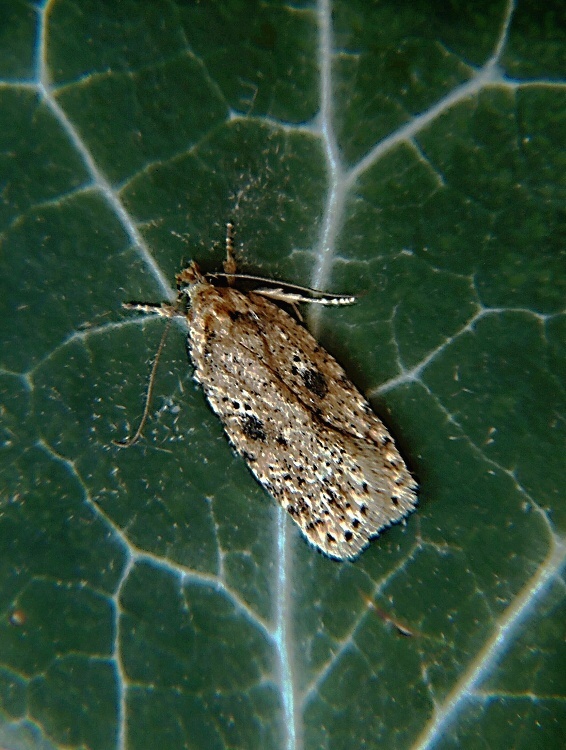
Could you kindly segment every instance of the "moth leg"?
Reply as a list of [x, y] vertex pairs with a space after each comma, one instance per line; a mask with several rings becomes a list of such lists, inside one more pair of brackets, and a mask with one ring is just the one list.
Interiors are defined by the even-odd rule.
[[234, 283], [234, 277], [231, 275], [236, 273], [237, 267], [234, 250], [234, 222], [228, 221], [226, 225], [226, 238], [225, 242], [226, 248], [226, 259], [223, 264], [224, 271], [227, 275], [227, 282], [231, 287]]
[[149, 303], [128, 302], [122, 303], [122, 307], [126, 309], [139, 311], [151, 314], [155, 314], [170, 319], [174, 317], [184, 317], [185, 313], [180, 310], [177, 306], [167, 303]]

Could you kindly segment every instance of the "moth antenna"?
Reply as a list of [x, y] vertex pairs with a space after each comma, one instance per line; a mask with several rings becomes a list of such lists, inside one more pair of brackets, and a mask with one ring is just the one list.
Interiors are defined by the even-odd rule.
[[233, 221], [228, 221], [226, 225], [226, 236], [225, 240], [226, 252], [226, 259], [223, 264], [224, 271], [229, 285], [232, 286], [234, 282], [234, 276], [237, 266], [234, 249], [234, 239], [235, 227]]
[[127, 448], [137, 443], [141, 436], [148, 417], [154, 389], [157, 369], [171, 324], [172, 317], [169, 317], [166, 324], [151, 368], [148, 385], [146, 392], [143, 413], [138, 427], [133, 437], [121, 441], [113, 440], [112, 443], [118, 447]]
[[[353, 304], [357, 301], [358, 297], [353, 295], [346, 295], [327, 293], [314, 289], [286, 282], [281, 282], [255, 275], [240, 273], [236, 273], [236, 278], [246, 280], [274, 284], [282, 284], [287, 289], [299, 292], [295, 296], [293, 292], [289, 292], [288, 299], [300, 302], [315, 303], [326, 305], [348, 305]], [[206, 278], [225, 278], [232, 277], [232, 274], [217, 272], [214, 272], [205, 274]], [[274, 290], [274, 298], [286, 301], [283, 297], [286, 293], [280, 288]], [[254, 289], [253, 292], [268, 296], [269, 289]], [[314, 295], [309, 297], [305, 295]]]
[[316, 297], [308, 297], [300, 293], [286, 292], [281, 288], [268, 289], [266, 288], [254, 289], [252, 293], [268, 298], [287, 303], [294, 307], [297, 303], [302, 303], [317, 304], [325, 306], [334, 306], [355, 304], [357, 298], [353, 296], [341, 296], [337, 295]]

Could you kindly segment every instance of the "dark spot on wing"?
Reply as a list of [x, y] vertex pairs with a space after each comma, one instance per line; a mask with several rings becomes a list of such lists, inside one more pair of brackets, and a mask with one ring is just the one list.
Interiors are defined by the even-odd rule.
[[252, 440], [260, 440], [264, 442], [266, 441], [266, 435], [263, 422], [259, 418], [252, 414], [247, 414], [242, 420], [241, 424], [244, 435]]
[[309, 390], [321, 399], [325, 397], [328, 392], [328, 385], [325, 376], [319, 371], [313, 368], [314, 369], [305, 370], [302, 374], [303, 381], [307, 389]]

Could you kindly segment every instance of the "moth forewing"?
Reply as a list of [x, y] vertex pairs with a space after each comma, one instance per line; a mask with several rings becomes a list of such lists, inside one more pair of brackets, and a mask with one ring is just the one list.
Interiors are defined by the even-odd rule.
[[[209, 403], [222, 422], [229, 441], [247, 463], [254, 476], [291, 516], [313, 545], [335, 559], [354, 559], [380, 530], [406, 517], [417, 506], [416, 485], [386, 428], [334, 358], [320, 346], [308, 331], [286, 312], [265, 297], [265, 289], [245, 294], [230, 286], [238, 279], [233, 253], [232, 226], [228, 224], [226, 273], [229, 287], [214, 286], [193, 262], [176, 276], [179, 295], [176, 306], [133, 303], [133, 308], [167, 317], [185, 316], [188, 326], [188, 347], [195, 370], [194, 377], [202, 386]], [[134, 438], [119, 445], [131, 445], [139, 436], [149, 408], [147, 401], [142, 421]], [[295, 303], [298, 293], [292, 292], [285, 301]], [[354, 298], [330, 296], [350, 303]], [[282, 298], [278, 286], [272, 296]]]
[[229, 440], [262, 485], [286, 509], [311, 542], [328, 555], [340, 559], [354, 558], [381, 529], [403, 518], [415, 508], [417, 487], [386, 429], [334, 359], [292, 317], [271, 302], [254, 294], [246, 295], [232, 288], [218, 288], [205, 281], [195, 284], [190, 291], [189, 349], [195, 368], [195, 376], [203, 388], [210, 405], [222, 421]]

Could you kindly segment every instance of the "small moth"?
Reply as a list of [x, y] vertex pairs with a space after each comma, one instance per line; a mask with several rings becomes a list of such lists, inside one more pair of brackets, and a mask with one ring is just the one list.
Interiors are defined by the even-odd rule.
[[[243, 293], [232, 287], [236, 272], [231, 223], [227, 226], [225, 274], [203, 275], [194, 261], [177, 275], [178, 298], [175, 305], [127, 303], [126, 307], [170, 318], [184, 316], [188, 325], [188, 347], [196, 381], [200, 383], [212, 409], [220, 419], [231, 444], [263, 487], [280, 503], [314, 546], [332, 558], [343, 560], [355, 558], [379, 531], [411, 514], [417, 502], [416, 485], [390, 435], [335, 359], [316, 342], [307, 329], [267, 297], [291, 303], [314, 301], [324, 304], [350, 304], [354, 298], [334, 296], [308, 298], [296, 292], [286, 293], [280, 288]], [[133, 438], [118, 445], [130, 445], [139, 438], [147, 416], [152, 386], [151, 378], [141, 424]], [[210, 282], [219, 276], [227, 278], [225, 287]]]

